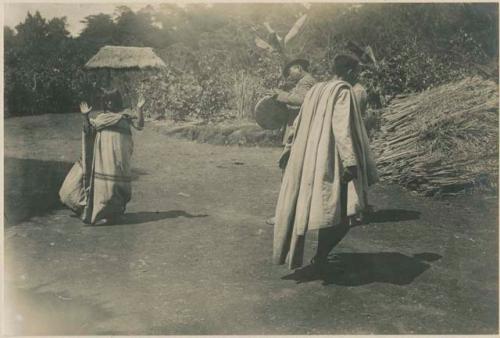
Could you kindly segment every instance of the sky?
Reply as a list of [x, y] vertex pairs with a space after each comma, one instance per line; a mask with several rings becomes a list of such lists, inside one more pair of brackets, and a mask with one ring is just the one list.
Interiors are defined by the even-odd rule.
[[80, 3], [71, 4], [67, 3], [4, 3], [4, 24], [12, 28], [24, 21], [28, 12], [34, 13], [38, 10], [44, 18], [49, 19], [56, 17], [67, 16], [67, 29], [73, 36], [77, 36], [85, 26], [81, 22], [86, 16], [103, 13], [112, 15], [117, 6], [125, 5], [136, 11], [146, 6], [146, 3], [89, 3]]

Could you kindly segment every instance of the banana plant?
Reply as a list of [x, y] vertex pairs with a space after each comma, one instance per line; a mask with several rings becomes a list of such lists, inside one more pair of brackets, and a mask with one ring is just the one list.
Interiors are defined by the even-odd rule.
[[[266, 40], [256, 35], [255, 40], [256, 46], [269, 52], [276, 52], [286, 59], [289, 55], [290, 52], [288, 47], [290, 46], [291, 42], [298, 38], [304, 30], [308, 17], [308, 13], [302, 15], [297, 19], [283, 39], [271, 26], [268, 21], [263, 23], [263, 24], [267, 31], [267, 35]], [[364, 65], [378, 69], [378, 63], [374, 54], [374, 52], [371, 46], [361, 47], [353, 41], [349, 41], [347, 47], [351, 52], [355, 53]], [[310, 8], [310, 4], [304, 4], [304, 6], [308, 11]], [[257, 35], [257, 29], [258, 28], [253, 27], [252, 28]]]
[[260, 48], [265, 50], [269, 52], [276, 52], [285, 57], [287, 57], [288, 47], [292, 41], [293, 41], [298, 37], [303, 30], [305, 26], [308, 16], [307, 14], [302, 14], [296, 21], [284, 38], [279, 35], [271, 26], [268, 21], [263, 23], [263, 24], [267, 31], [267, 36], [266, 41], [258, 36], [255, 39], [255, 44]]

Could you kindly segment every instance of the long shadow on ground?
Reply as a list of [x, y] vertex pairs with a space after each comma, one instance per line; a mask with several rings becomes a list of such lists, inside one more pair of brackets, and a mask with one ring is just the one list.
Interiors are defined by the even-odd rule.
[[[11, 226], [15, 225], [34, 216], [38, 216], [52, 210], [59, 209], [64, 207], [60, 201], [58, 193], [65, 178], [73, 164], [68, 162], [50, 161], [46, 161], [31, 159], [23, 159], [7, 157], [4, 162], [4, 180], [5, 184], [4, 193], [5, 209], [4, 214], [6, 226]], [[162, 213], [159, 215], [149, 216], [144, 213], [132, 217], [132, 219], [143, 218], [147, 221], [155, 220], [154, 217], [158, 217], [163, 218]], [[146, 175], [149, 173], [136, 168], [132, 168], [133, 180], [138, 180], [140, 176]]]
[[407, 256], [401, 253], [389, 252], [384, 252], [380, 253], [340, 253], [335, 255], [333, 260], [320, 270], [314, 268], [310, 265], [295, 271], [291, 274], [281, 278], [287, 280], [293, 280], [298, 283], [302, 283], [321, 280], [324, 285], [334, 284], [344, 286], [360, 286], [376, 282], [393, 284], [398, 285], [408, 285], [416, 278], [432, 266], [428, 263], [441, 259], [440, 255], [432, 253], [424, 253]]
[[5, 209], [4, 213], [6, 225], [14, 225], [33, 216], [40, 215], [49, 210], [63, 207], [59, 200], [58, 192], [64, 180], [73, 163], [65, 162], [12, 158], [6, 157], [4, 163], [4, 193]]
[[118, 226], [125, 225], [142, 224], [161, 220], [165, 219], [182, 217], [191, 218], [198, 218], [209, 217], [205, 214], [194, 215], [182, 210], [172, 210], [170, 211], [144, 212], [126, 213], [119, 222], [112, 224], [101, 226]]

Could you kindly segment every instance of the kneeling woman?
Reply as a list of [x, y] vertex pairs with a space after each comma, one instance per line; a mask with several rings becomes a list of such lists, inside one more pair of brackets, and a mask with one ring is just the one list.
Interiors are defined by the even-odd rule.
[[63, 203], [79, 214], [82, 220], [88, 224], [110, 224], [118, 222], [131, 198], [131, 160], [133, 149], [133, 144], [131, 127], [141, 131], [145, 123], [142, 110], [145, 100], [141, 97], [138, 101], [136, 114], [129, 114], [123, 107], [121, 94], [116, 89], [103, 92], [103, 111], [94, 119], [89, 119], [88, 115], [92, 108], [82, 101], [80, 107], [83, 118], [83, 132], [82, 157], [81, 161], [77, 162], [68, 175], [60, 191], [60, 196]]

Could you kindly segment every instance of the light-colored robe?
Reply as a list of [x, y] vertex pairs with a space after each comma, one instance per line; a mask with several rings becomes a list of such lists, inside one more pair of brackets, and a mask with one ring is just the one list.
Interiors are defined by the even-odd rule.
[[354, 166], [358, 167], [358, 178], [347, 184], [347, 214], [350, 216], [365, 208], [365, 192], [368, 186], [378, 181], [376, 169], [368, 144], [368, 139], [352, 87], [346, 82], [334, 80], [316, 84], [307, 94], [299, 114], [294, 124], [294, 132], [289, 161], [284, 175], [276, 209], [273, 250], [273, 261], [277, 264], [284, 264], [287, 260], [290, 268], [295, 268], [302, 264], [301, 240], [309, 230], [318, 230], [340, 224], [341, 208], [340, 201], [341, 177], [345, 167]]
[[[119, 114], [108, 113], [99, 115], [92, 123], [97, 131], [94, 147], [94, 157], [91, 177], [92, 201], [88, 203], [92, 206], [92, 215], [89, 222], [94, 223], [102, 219], [115, 217], [124, 214], [126, 205], [131, 199], [131, 159], [133, 151], [133, 143], [129, 120], [125, 118], [118, 118]], [[107, 117], [106, 115], [116, 115]]]
[[82, 159], [76, 163], [65, 180], [59, 194], [62, 202], [80, 215], [84, 222], [93, 224], [102, 219], [113, 218], [124, 214], [126, 205], [131, 200], [131, 160], [133, 149], [131, 126], [141, 129], [134, 125], [129, 115], [116, 113], [102, 113], [90, 121], [93, 130], [83, 133], [82, 152]]

